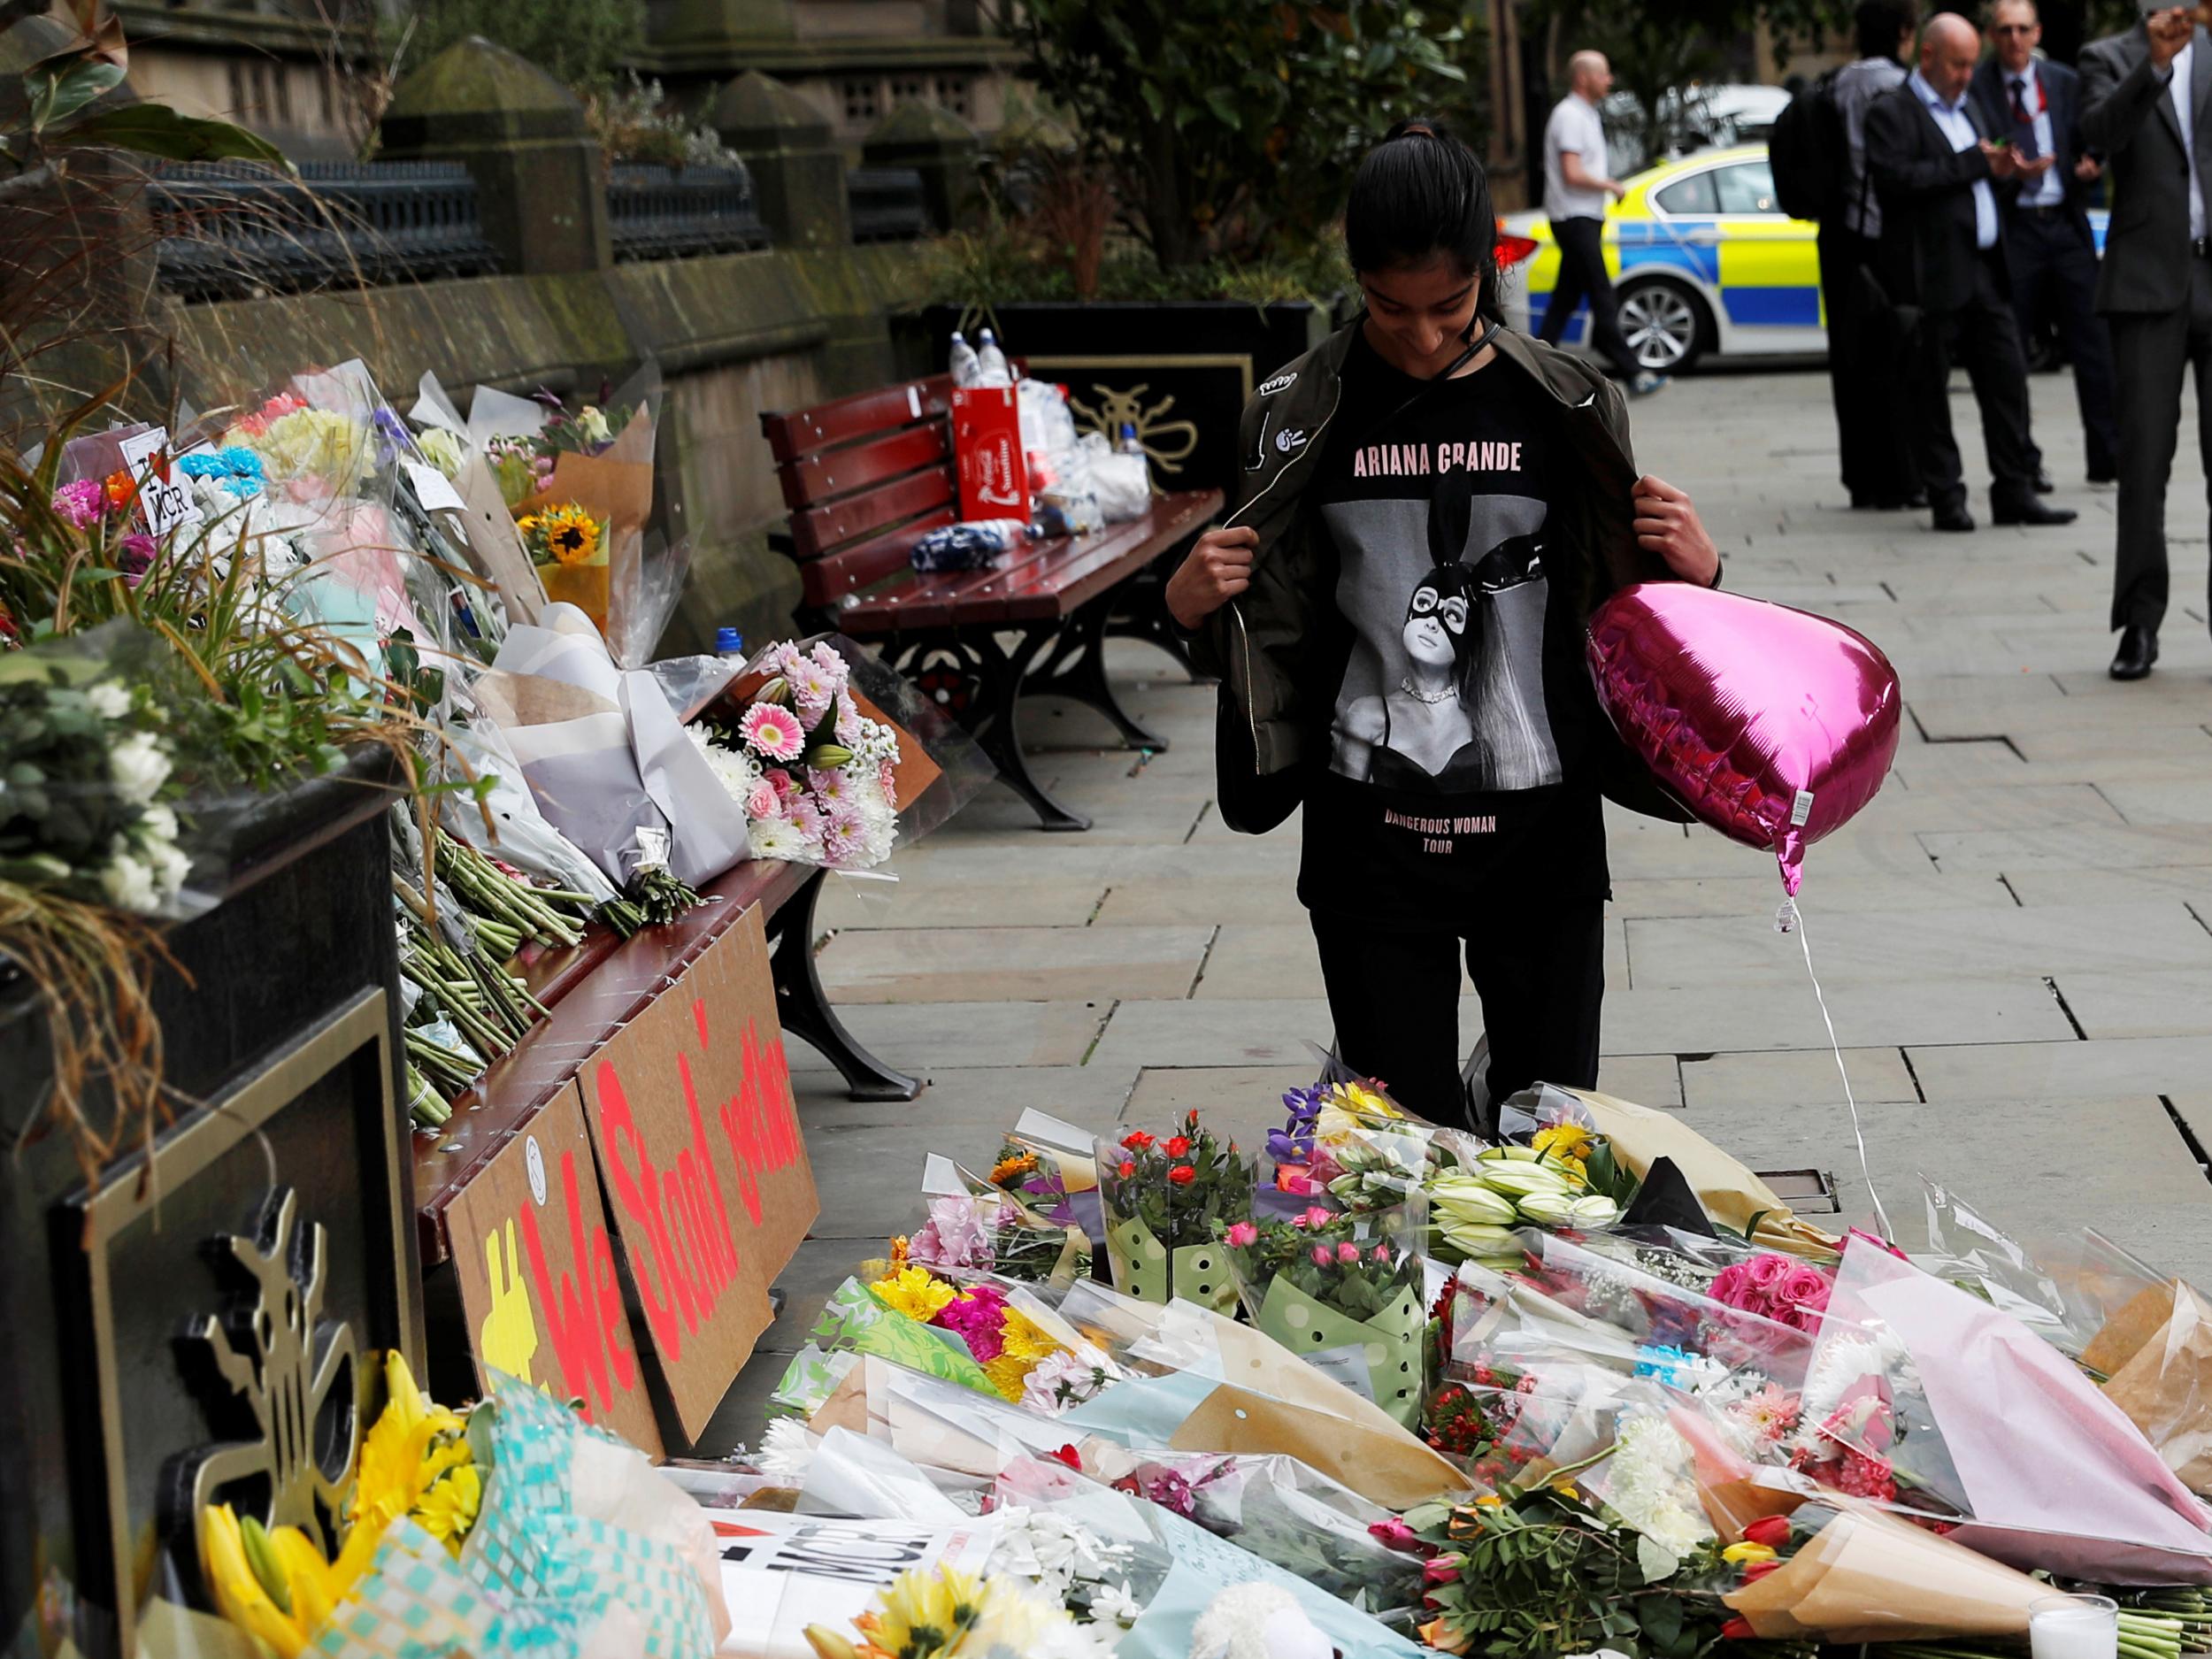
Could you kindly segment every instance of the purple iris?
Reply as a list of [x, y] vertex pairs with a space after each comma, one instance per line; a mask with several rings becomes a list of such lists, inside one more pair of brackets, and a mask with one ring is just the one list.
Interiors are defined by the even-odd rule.
[[388, 468], [396, 456], [413, 454], [413, 441], [404, 424], [386, 406], [380, 404], [373, 413], [373, 425], [378, 438], [380, 468]]
[[1318, 1086], [1288, 1091], [1282, 1097], [1288, 1114], [1285, 1128], [1268, 1132], [1267, 1154], [1275, 1164], [1303, 1164], [1310, 1161], [1314, 1147], [1314, 1127], [1325, 1097], [1325, 1089]]

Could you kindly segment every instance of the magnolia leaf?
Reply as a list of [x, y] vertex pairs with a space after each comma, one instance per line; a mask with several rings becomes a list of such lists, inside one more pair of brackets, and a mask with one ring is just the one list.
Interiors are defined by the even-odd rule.
[[259, 161], [290, 172], [290, 165], [278, 149], [262, 137], [232, 123], [187, 116], [164, 104], [140, 102], [98, 111], [53, 137], [53, 142], [75, 146], [110, 146], [167, 159], [190, 161], [235, 159]]
[[90, 58], [78, 60], [65, 70], [41, 70], [24, 76], [25, 92], [31, 104], [32, 124], [35, 131], [71, 117], [121, 81], [125, 72], [121, 65]]
[[1647, 1584], [1661, 1583], [1674, 1574], [1681, 1565], [1679, 1558], [1647, 1537], [1639, 1534], [1637, 1543], [1639, 1567]]

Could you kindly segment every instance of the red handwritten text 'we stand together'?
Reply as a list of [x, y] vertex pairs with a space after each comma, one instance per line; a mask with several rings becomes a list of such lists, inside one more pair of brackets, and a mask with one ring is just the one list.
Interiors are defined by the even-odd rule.
[[[630, 1264], [657, 1349], [666, 1364], [680, 1360], [684, 1339], [710, 1320], [738, 1273], [741, 1256], [733, 1216], [687, 1057], [677, 1056], [689, 1133], [668, 1169], [658, 1168], [639, 1125], [623, 1080], [611, 1061], [601, 1060], [595, 1072], [602, 1157], [622, 1221]], [[570, 1397], [582, 1397], [600, 1413], [612, 1405], [608, 1383], [625, 1394], [636, 1385], [635, 1361], [617, 1339], [624, 1314], [607, 1226], [596, 1217], [585, 1224], [572, 1153], [563, 1155], [562, 1179], [569, 1224], [585, 1286], [580, 1289], [565, 1272], [551, 1283], [531, 1207], [521, 1212], [526, 1258]], [[751, 1021], [741, 1035], [741, 1079], [736, 1091], [710, 1111], [735, 1171], [735, 1200], [756, 1228], [762, 1218], [761, 1177], [788, 1167], [800, 1154], [802, 1138], [791, 1104], [788, 1066], [780, 1034], [764, 1044]], [[694, 1002], [702, 1053], [710, 1047], [705, 1004]]]

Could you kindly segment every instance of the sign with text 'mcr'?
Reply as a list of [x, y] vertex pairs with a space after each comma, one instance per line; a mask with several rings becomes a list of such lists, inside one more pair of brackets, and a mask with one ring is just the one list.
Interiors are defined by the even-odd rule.
[[798, 1125], [778, 1017], [762, 916], [757, 906], [745, 913], [669, 988], [585, 1062], [579, 1077], [611, 1213], [643, 1317], [639, 1334], [653, 1349], [685, 1432], [695, 1440], [772, 1317], [767, 1292], [819, 1212], [816, 1189]]
[[580, 1400], [586, 1418], [619, 1434], [657, 1461], [664, 1448], [623, 1300], [610, 1231], [578, 1089], [572, 1082], [542, 1109], [451, 1202], [446, 1221], [480, 1386], [494, 1369], [521, 1378], [557, 1398]]

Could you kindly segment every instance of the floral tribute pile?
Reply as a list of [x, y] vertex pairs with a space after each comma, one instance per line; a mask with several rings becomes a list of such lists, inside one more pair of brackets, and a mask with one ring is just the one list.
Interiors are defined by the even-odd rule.
[[2130, 1659], [2173, 1659], [2212, 1642], [2212, 1519], [2189, 1437], [2212, 1432], [2212, 1365], [2189, 1340], [2208, 1304], [2100, 1239], [2017, 1243], [1944, 1194], [1935, 1247], [1915, 1260], [1867, 1232], [1830, 1236], [1793, 1217], [1756, 1176], [1665, 1113], [1547, 1087], [1509, 1102], [1493, 1141], [1408, 1117], [1375, 1081], [1334, 1077], [1290, 1094], [1256, 1157], [1201, 1113], [1093, 1138], [1033, 1111], [1007, 1134], [994, 1164], [931, 1199], [926, 1226], [837, 1294], [780, 1383], [756, 1479], [813, 1502], [872, 1491], [854, 1525], [872, 1538], [966, 1517], [882, 1600], [804, 1632], [823, 1659], [918, 1654], [1584, 1655], [1811, 1656], [1819, 1646], [1885, 1641], [1900, 1659], [2017, 1652], [2052, 1578], [2113, 1594]]

